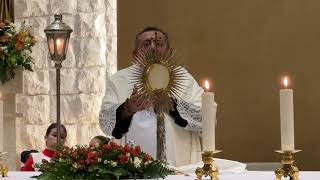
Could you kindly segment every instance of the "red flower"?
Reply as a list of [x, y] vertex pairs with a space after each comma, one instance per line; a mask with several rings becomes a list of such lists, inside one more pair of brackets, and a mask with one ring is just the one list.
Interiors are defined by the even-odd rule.
[[139, 155], [141, 153], [141, 149], [140, 146], [136, 146], [135, 149], [135, 150]]
[[73, 148], [67, 147], [66, 148], [66, 153], [71, 153], [73, 150]]
[[145, 162], [152, 160], [152, 157], [148, 154], [146, 153], [143, 158]]
[[23, 41], [19, 41], [19, 40], [15, 42], [15, 45], [14, 45], [17, 50], [20, 50], [24, 48], [24, 42]]
[[71, 157], [77, 157], [77, 153], [76, 152], [72, 152], [71, 155]]
[[129, 158], [126, 156], [121, 154], [119, 158], [119, 162], [124, 164], [127, 163], [128, 163]]
[[19, 41], [24, 42], [26, 34], [24, 31], [22, 31], [18, 32], [15, 36], [15, 39]]
[[9, 40], [9, 36], [7, 35], [2, 35], [4, 36], [0, 36], [0, 42], [3, 42], [4, 43], [8, 41]]
[[54, 158], [58, 157], [59, 154], [56, 152], [54, 152], [53, 157]]
[[131, 152], [130, 153], [134, 156], [139, 156], [140, 152], [141, 154], [141, 150], [140, 146], [135, 146], [137, 147], [131, 147]]
[[87, 162], [87, 164], [91, 164], [96, 163], [98, 158], [96, 153], [95, 153], [91, 151], [90, 150], [87, 154], [86, 164]]
[[116, 148], [120, 146], [114, 142], [110, 142], [110, 146], [113, 148]]
[[123, 149], [123, 152], [126, 153], [126, 154], [131, 152], [131, 149], [129, 145], [127, 144], [126, 144]]
[[105, 151], [109, 151], [111, 148], [111, 146], [107, 144], [103, 144], [102, 146], [102, 150]]
[[1, 29], [5, 27], [6, 24], [2, 22], [0, 22], [0, 27]]

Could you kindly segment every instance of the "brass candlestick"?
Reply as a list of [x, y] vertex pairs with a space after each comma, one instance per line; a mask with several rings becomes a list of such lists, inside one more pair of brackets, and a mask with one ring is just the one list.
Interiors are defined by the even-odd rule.
[[213, 151], [204, 151], [202, 154], [202, 160], [204, 164], [204, 165], [202, 168], [198, 167], [195, 172], [197, 177], [197, 180], [201, 180], [203, 175], [204, 176], [206, 177], [209, 176], [211, 177], [211, 180], [219, 180], [218, 175], [218, 168], [215, 166], [213, 156], [214, 158], [214, 154], [221, 152], [221, 150], [217, 150]]
[[0, 173], [1, 177], [7, 177], [8, 175], [8, 168], [2, 164], [2, 156], [8, 152], [0, 152]]
[[286, 151], [278, 150], [277, 153], [279, 153], [283, 154], [283, 157], [281, 161], [283, 167], [279, 168], [276, 169], [275, 172], [276, 177], [275, 180], [281, 180], [281, 177], [290, 177], [290, 180], [299, 180], [299, 170], [297, 166], [295, 165], [294, 164], [293, 154], [302, 151], [300, 150], [290, 150]]

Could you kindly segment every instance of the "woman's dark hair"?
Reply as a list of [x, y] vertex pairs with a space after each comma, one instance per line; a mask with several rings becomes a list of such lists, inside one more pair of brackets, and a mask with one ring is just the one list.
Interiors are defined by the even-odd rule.
[[23, 151], [20, 156], [20, 159], [22, 163], [26, 163], [26, 162], [28, 159], [31, 153], [38, 153], [38, 151], [36, 150], [29, 150], [31, 151], [26, 150], [28, 151]]
[[111, 139], [104, 136], [99, 135], [97, 136], [96, 136], [92, 139], [96, 139], [100, 140], [101, 144], [100, 142], [100, 145], [107, 144], [108, 144], [110, 140]]
[[[51, 130], [58, 127], [58, 124], [56, 123], [52, 123], [47, 129], [47, 130], [45, 135], [48, 136], [50, 134]], [[67, 136], [67, 131], [64, 125], [62, 124], [60, 124], [61, 130], [62, 128], [65, 132]]]

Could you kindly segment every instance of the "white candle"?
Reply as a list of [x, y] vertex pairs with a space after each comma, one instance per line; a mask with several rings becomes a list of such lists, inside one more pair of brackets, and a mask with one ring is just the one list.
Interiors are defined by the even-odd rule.
[[202, 94], [202, 133], [203, 147], [203, 151], [214, 151], [215, 149], [215, 131], [216, 115], [216, 111], [217, 105], [215, 102], [214, 97], [214, 93], [212, 92], [208, 92], [209, 88], [209, 84], [206, 80], [205, 84], [207, 91]]
[[286, 76], [283, 80], [283, 85], [284, 83], [285, 89], [280, 89], [280, 108], [281, 128], [281, 150], [294, 150], [294, 121], [293, 100], [293, 90], [288, 88], [288, 79]]

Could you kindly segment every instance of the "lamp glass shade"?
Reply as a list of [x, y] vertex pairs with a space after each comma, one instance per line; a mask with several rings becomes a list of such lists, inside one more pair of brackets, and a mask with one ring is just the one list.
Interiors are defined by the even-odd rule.
[[53, 23], [51, 24], [44, 30], [46, 34], [50, 58], [54, 61], [61, 61], [65, 60], [70, 36], [73, 30], [63, 22], [62, 21], [62, 16], [62, 14], [55, 15], [55, 19]]

